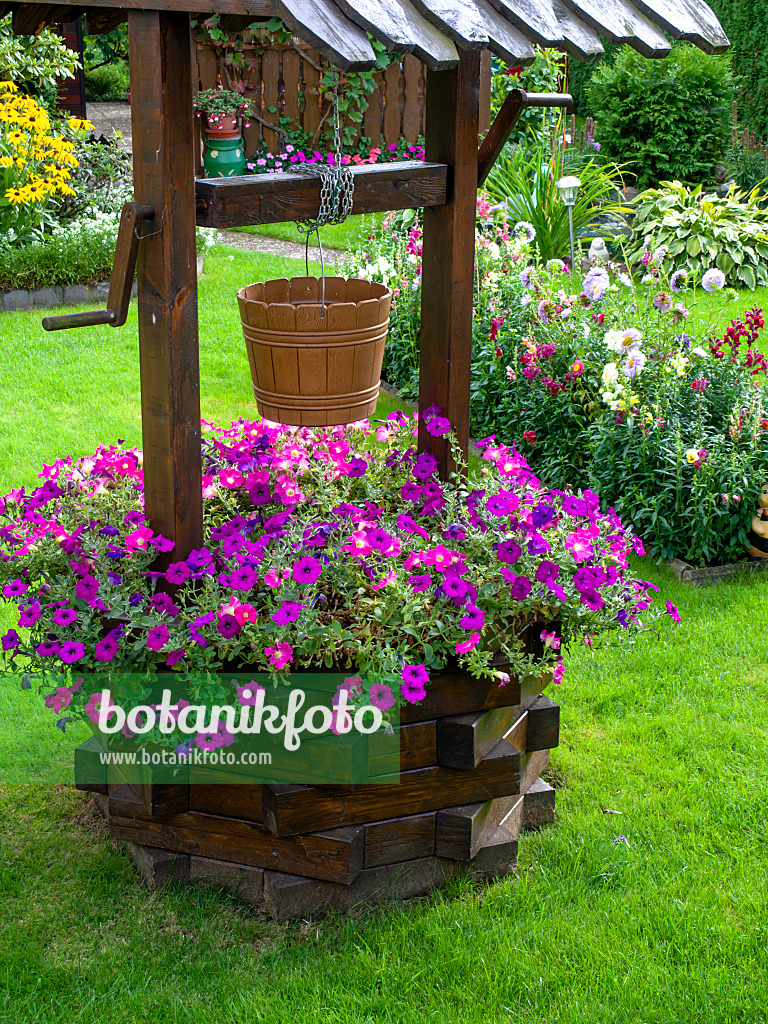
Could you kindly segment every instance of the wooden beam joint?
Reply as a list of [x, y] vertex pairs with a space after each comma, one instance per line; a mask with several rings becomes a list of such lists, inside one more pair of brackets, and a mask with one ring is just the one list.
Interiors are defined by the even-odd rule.
[[478, 188], [482, 186], [495, 162], [509, 138], [523, 111], [529, 107], [554, 108], [564, 108], [572, 105], [572, 97], [568, 94], [530, 93], [520, 89], [513, 89], [506, 97], [478, 151]]

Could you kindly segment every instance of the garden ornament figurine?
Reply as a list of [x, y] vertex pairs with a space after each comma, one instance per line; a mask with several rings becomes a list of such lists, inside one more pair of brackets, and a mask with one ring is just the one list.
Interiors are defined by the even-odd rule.
[[596, 237], [591, 242], [588, 254], [589, 261], [593, 264], [597, 261], [602, 261], [604, 265], [609, 261], [610, 255], [603, 238]]
[[762, 559], [768, 564], [768, 481], [762, 485], [757, 501], [758, 507], [751, 520], [750, 528], [747, 534], [748, 552], [751, 557]]

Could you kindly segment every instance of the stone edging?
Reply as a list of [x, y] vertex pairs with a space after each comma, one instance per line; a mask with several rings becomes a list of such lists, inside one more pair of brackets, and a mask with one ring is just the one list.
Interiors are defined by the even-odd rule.
[[695, 567], [680, 559], [676, 559], [667, 563], [673, 574], [683, 583], [695, 587], [702, 587], [744, 574], [756, 571], [764, 571], [768, 565], [768, 558], [764, 564], [756, 559], [752, 561], [745, 561], [723, 565], [707, 567]]
[[[16, 289], [0, 293], [0, 312], [17, 311], [27, 311], [40, 308], [49, 308], [64, 305], [73, 305], [95, 303], [102, 307], [106, 304], [109, 295], [110, 281], [102, 281], [94, 284], [54, 286], [35, 290]], [[204, 267], [204, 257], [197, 257], [197, 274], [202, 274]], [[137, 294], [137, 281], [134, 279], [130, 297], [135, 298]]]
[[[15, 289], [7, 292], [0, 292], [0, 312], [19, 311], [28, 311], [33, 309], [92, 303], [105, 304], [109, 293], [110, 281], [87, 285], [64, 285], [32, 290]], [[132, 291], [132, 298], [137, 295], [137, 285], [134, 280]]]

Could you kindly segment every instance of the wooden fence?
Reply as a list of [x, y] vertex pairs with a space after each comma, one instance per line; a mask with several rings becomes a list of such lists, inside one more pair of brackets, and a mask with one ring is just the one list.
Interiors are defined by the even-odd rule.
[[[277, 125], [281, 117], [289, 117], [296, 128], [301, 128], [317, 139], [330, 112], [317, 93], [323, 59], [316, 51], [301, 43], [247, 48], [242, 56], [253, 69], [242, 71], [242, 81], [246, 83], [245, 98], [251, 101], [256, 114], [245, 134], [246, 150], [252, 154], [262, 141], [270, 153], [281, 149], [281, 138], [270, 125]], [[376, 89], [369, 97], [362, 123], [355, 131], [354, 142], [358, 142], [361, 135], [372, 140], [372, 146], [389, 146], [404, 138], [412, 146], [425, 131], [425, 97], [427, 68], [416, 58], [406, 54], [401, 63], [394, 63], [375, 76]], [[200, 45], [196, 50], [200, 89], [222, 85], [229, 88], [233, 84], [230, 69], [219, 61], [215, 48]], [[485, 51], [483, 57], [481, 133], [489, 128], [491, 66], [489, 53]]]

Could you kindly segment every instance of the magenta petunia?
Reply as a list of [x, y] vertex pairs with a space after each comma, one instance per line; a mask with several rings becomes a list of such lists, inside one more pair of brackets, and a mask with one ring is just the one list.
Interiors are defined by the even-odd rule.
[[275, 622], [282, 625], [294, 622], [298, 619], [301, 610], [303, 606], [297, 602], [283, 601], [279, 609], [270, 617]]
[[167, 625], [161, 624], [150, 629], [147, 634], [146, 645], [147, 649], [154, 651], [161, 651], [169, 639], [169, 631]]
[[269, 660], [273, 667], [279, 670], [285, 667], [293, 659], [293, 649], [288, 643], [280, 642], [275, 645], [265, 648], [264, 653]]
[[496, 546], [496, 552], [498, 560], [503, 563], [511, 565], [516, 563], [520, 558], [522, 554], [522, 549], [520, 545], [513, 540], [507, 540]]
[[16, 649], [20, 643], [20, 638], [15, 629], [9, 629], [7, 633], [3, 635], [0, 641], [0, 648], [4, 651], [11, 651]]
[[480, 633], [474, 631], [467, 640], [458, 642], [456, 644], [456, 655], [468, 653], [476, 647], [480, 640]]
[[470, 605], [465, 608], [465, 614], [459, 622], [461, 628], [472, 631], [482, 630], [485, 623], [485, 613], [479, 608]]
[[24, 628], [30, 628], [40, 619], [42, 612], [42, 606], [37, 602], [29, 602], [22, 610], [19, 617], [19, 625]]
[[3, 597], [11, 599], [23, 596], [28, 593], [29, 586], [20, 579], [16, 579], [5, 585], [2, 591]]
[[229, 586], [233, 589], [241, 591], [249, 591], [255, 586], [258, 581], [258, 575], [255, 570], [248, 566], [241, 566], [232, 571], [229, 577]]
[[666, 601], [666, 611], [674, 621], [679, 623], [681, 620], [677, 607], [670, 601]]
[[85, 648], [83, 642], [67, 641], [61, 645], [59, 656], [62, 661], [69, 664], [82, 660], [85, 654]]
[[35, 647], [35, 651], [43, 657], [47, 657], [56, 656], [60, 653], [62, 646], [58, 641], [45, 641]]
[[174, 650], [169, 653], [166, 660], [166, 667], [172, 668], [182, 660], [186, 652], [184, 648], [180, 649]]
[[370, 688], [368, 696], [369, 703], [383, 712], [394, 706], [396, 702], [391, 687], [385, 684], [377, 683], [373, 683]]
[[408, 583], [414, 593], [422, 592], [428, 589], [432, 584], [432, 580], [430, 576], [426, 574], [420, 574], [409, 577]]
[[99, 641], [95, 644], [94, 653], [95, 659], [102, 662], [107, 662], [112, 661], [119, 649], [119, 643], [114, 636], [108, 636]]
[[400, 692], [404, 700], [410, 703], [414, 703], [424, 699], [426, 696], [426, 689], [424, 683], [418, 681], [404, 680], [401, 684]]
[[292, 577], [295, 582], [300, 585], [310, 585], [316, 582], [322, 572], [322, 565], [319, 560], [311, 556], [307, 555], [295, 562], [292, 569]]
[[89, 602], [95, 599], [98, 595], [99, 585], [97, 579], [91, 575], [87, 575], [78, 581], [75, 587], [75, 595], [77, 599]]
[[168, 566], [165, 575], [166, 580], [171, 583], [177, 585], [181, 584], [187, 580], [191, 574], [190, 570], [185, 562], [176, 562]]

